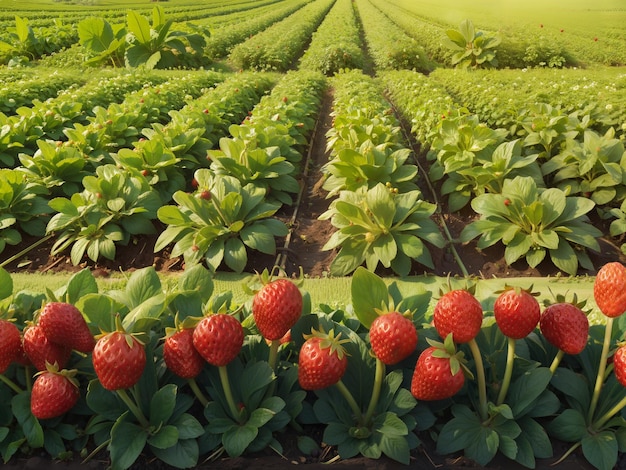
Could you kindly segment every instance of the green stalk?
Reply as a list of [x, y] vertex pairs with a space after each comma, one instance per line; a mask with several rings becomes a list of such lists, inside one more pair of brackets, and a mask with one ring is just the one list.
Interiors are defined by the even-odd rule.
[[133, 415], [136, 417], [140, 424], [144, 429], [148, 429], [150, 426], [149, 422], [141, 410], [128, 394], [127, 389], [120, 389], [116, 391], [118, 395], [127, 406]]
[[613, 317], [608, 317], [605, 329], [605, 334], [596, 381], [588, 414], [587, 420], [588, 424], [593, 422], [593, 418], [599, 399], [600, 394], [604, 381], [607, 361], [610, 345], [612, 333], [613, 321]]
[[496, 403], [498, 406], [504, 403], [505, 398], [509, 388], [512, 376], [515, 354], [516, 340], [509, 337], [507, 343], [507, 359], [504, 377], [503, 378], [500, 391]]
[[565, 354], [565, 352], [564, 351], [559, 349], [550, 367], [550, 370], [553, 375], [556, 371], [561, 361]]
[[202, 405], [203, 407], [207, 406], [209, 402], [200, 389], [195, 379], [196, 378], [190, 378], [189, 380], [188, 378], [188, 383], [191, 389], [198, 400]]
[[363, 423], [363, 416], [361, 410], [356, 401], [350, 392], [342, 381], [341, 379], [335, 384], [348, 403], [360, 425]]
[[596, 423], [593, 423], [593, 429], [600, 430], [603, 425], [607, 422], [616, 414], [623, 409], [626, 405], [626, 397], [623, 397], [621, 401], [617, 404], [610, 410], [597, 420]]
[[474, 338], [468, 342], [468, 344], [473, 356], [476, 368], [476, 373], [478, 386], [479, 400], [479, 414], [482, 422], [488, 420], [488, 409], [486, 389], [486, 383], [484, 366], [481, 353], [475, 339]]
[[233, 396], [232, 391], [229, 380], [227, 368], [226, 366], [219, 366], [218, 368], [221, 382], [226, 399], [231, 413], [234, 419], [239, 422], [240, 417], [240, 413]]
[[18, 394], [22, 393], [23, 391], [17, 384], [2, 374], [0, 374], [0, 381], [4, 383], [15, 392]]
[[368, 425], [373, 415], [379, 400], [383, 381], [385, 374], [385, 364], [378, 358], [376, 358], [375, 381], [374, 380], [372, 395], [365, 416], [363, 424]]
[[275, 372], [278, 355], [278, 350], [280, 346], [280, 339], [276, 340], [272, 340], [270, 344], [269, 354], [268, 361], [269, 365], [274, 372]]
[[13, 256], [4, 261], [0, 264], [0, 268], [1, 268], [7, 265], [23, 256], [33, 249], [49, 240], [54, 235], [50, 234], [40, 239]]

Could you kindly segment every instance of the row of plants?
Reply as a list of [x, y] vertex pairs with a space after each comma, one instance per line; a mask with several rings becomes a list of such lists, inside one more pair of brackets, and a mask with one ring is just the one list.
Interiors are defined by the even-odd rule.
[[[623, 200], [624, 146], [611, 129], [602, 135], [589, 128], [591, 117], [561, 114], [556, 108], [540, 103], [517, 110], [518, 118], [515, 134], [501, 128], [491, 128], [476, 115], [447, 97], [447, 90], [421, 76], [400, 72], [387, 75], [385, 79], [396, 103], [407, 117], [413, 116], [417, 136], [428, 151], [430, 181], [441, 183], [441, 194], [447, 195], [449, 211], [457, 211], [469, 204], [481, 218], [464, 229], [459, 240], [466, 242], [479, 236], [478, 247], [485, 248], [501, 242], [505, 247], [505, 259], [509, 265], [522, 258], [533, 268], [549, 256], [552, 263], [566, 273], [575, 274], [579, 268], [594, 270], [586, 250], [600, 251], [598, 241], [603, 233], [588, 221], [593, 209], [601, 216], [615, 215]], [[423, 112], [440, 118], [432, 127], [418, 119]], [[434, 100], [435, 92], [440, 92], [440, 98]], [[612, 235], [618, 235], [616, 225]]]
[[[100, 258], [115, 259], [116, 244], [126, 245], [137, 235], [154, 233], [158, 209], [171, 201], [175, 193], [190, 188], [194, 169], [208, 166], [207, 153], [227, 131], [229, 125], [242, 120], [265, 92], [275, 84], [275, 77], [267, 74], [243, 74], [232, 76], [178, 110], [169, 111], [171, 119], [166, 125], [155, 122], [140, 131], [146, 138], [140, 138], [137, 128], [129, 127], [133, 148], [120, 148], [116, 153], [109, 153], [110, 148], [101, 148], [99, 143], [109, 141], [106, 131], [102, 133], [99, 129], [85, 141], [81, 141], [82, 132], [71, 134], [73, 141], [68, 148], [81, 156], [88, 155], [94, 159], [95, 171], [82, 178], [83, 190], [69, 197], [58, 197], [51, 200], [48, 205], [54, 210], [46, 228], [47, 235], [57, 237], [52, 249], [53, 254], [70, 249], [71, 262], [78, 265], [86, 256], [95, 262]], [[112, 122], [106, 126], [112, 128], [116, 123]]]
[[[626, 47], [623, 36], [611, 34], [609, 23], [604, 22], [602, 27], [592, 29], [581, 27], [564, 29], [562, 26], [543, 24], [553, 20], [548, 18], [535, 24], [529, 24], [521, 18], [517, 21], [505, 24], [501, 21], [475, 10], [470, 12], [484, 30], [501, 33], [503, 40], [497, 52], [499, 66], [503, 68], [544, 67], [555, 67], [574, 66], [582, 64], [624, 65], [623, 56], [620, 52]], [[438, 43], [419, 30], [424, 27], [441, 38], [445, 35], [445, 30], [453, 26], [443, 14], [429, 10], [422, 4], [405, 0], [395, 0], [391, 2], [376, 2], [377, 6], [385, 11], [410, 35], [414, 36], [434, 56], [445, 59], [446, 55]], [[440, 62], [451, 65], [448, 59]], [[440, 30], [437, 35], [436, 28]]]
[[44, 75], [45, 77], [38, 74], [25, 74], [21, 77], [18, 73], [13, 77], [2, 77], [2, 86], [0, 89], [0, 112], [5, 113], [7, 115], [15, 114], [18, 108], [25, 106], [32, 106], [34, 100], [44, 101], [55, 96], [60, 92], [68, 88], [81, 86], [87, 82], [86, 78], [56, 70]]
[[235, 46], [250, 37], [266, 29], [275, 23], [282, 20], [304, 6], [304, 2], [300, 1], [286, 1], [281, 3], [281, 9], [273, 5], [267, 13], [251, 16], [248, 12], [244, 12], [243, 17], [233, 23], [229, 16], [227, 22], [225, 18], [220, 19], [217, 25], [211, 32], [211, 36], [208, 40], [204, 50], [206, 55], [213, 60], [227, 57]]
[[329, 198], [334, 198], [329, 207], [319, 218], [330, 222], [336, 229], [322, 249], [326, 250], [339, 249], [330, 266], [330, 274], [341, 276], [349, 274], [364, 264], [374, 273], [379, 264], [402, 276], [410, 274], [414, 261], [433, 269], [432, 258], [426, 242], [438, 247], [445, 245], [439, 228], [431, 218], [436, 209], [435, 205], [424, 200], [416, 184], [418, 169], [410, 160], [412, 153], [405, 141], [401, 126], [375, 80], [359, 71], [347, 71], [332, 78], [334, 92], [332, 128], [327, 132], [327, 145], [331, 158], [321, 169], [324, 176], [323, 186]]
[[365, 64], [364, 60], [363, 47], [361, 43], [361, 32], [358, 24], [353, 2], [348, 0], [337, 1], [313, 36], [311, 42], [300, 60], [299, 69], [316, 70], [328, 76], [334, 75], [343, 69], [363, 69]]
[[429, 72], [434, 68], [434, 64], [429, 61], [422, 46], [406, 34], [368, 0], [360, 0], [355, 2], [362, 26], [368, 51], [377, 69], [381, 70], [392, 69], [412, 69], [422, 72]]
[[[54, 458], [108, 458], [112, 469], [129, 469], [142, 454], [178, 468], [194, 467], [200, 460], [242, 456], [269, 448], [281, 454], [284, 434], [296, 434], [301, 452], [308, 457], [320, 453], [322, 442], [344, 460], [360, 455], [374, 460], [384, 456], [408, 465], [412, 454], [426, 439], [433, 439], [439, 455], [463, 455], [485, 467], [499, 454], [528, 468], [535, 468], [538, 459], [565, 458], [578, 447], [591, 465], [600, 470], [612, 470], [623, 447], [626, 374], [623, 313], [626, 309], [626, 267], [616, 262], [602, 266], [594, 283], [594, 300], [604, 324], [590, 324], [585, 299], [554, 299], [542, 307], [530, 291], [514, 286], [479, 300], [467, 287], [450, 288], [434, 297], [423, 285], [408, 296], [362, 267], [352, 276], [350, 308], [312, 307], [309, 296], [290, 279], [269, 277], [267, 270], [248, 284], [247, 298], [237, 305], [231, 292], [216, 292], [210, 271], [197, 264], [166, 286], [151, 267], [135, 271], [122, 289], [101, 292], [90, 270], [80, 271], [56, 292], [13, 292], [12, 276], [0, 269], [4, 318], [0, 320], [3, 333], [0, 395], [9, 405], [0, 416], [0, 451], [4, 461], [42, 449]], [[554, 455], [551, 438], [572, 444], [563, 456]], [[323, 428], [321, 440], [314, 440], [304, 429], [311, 424]]]
[[208, 152], [210, 167], [194, 172], [195, 192], [177, 191], [173, 197], [175, 204], [161, 207], [157, 213], [159, 220], [167, 226], [159, 236], [154, 248], [156, 253], [173, 243], [172, 257], [183, 256], [187, 267], [204, 262], [213, 272], [224, 266], [236, 272], [242, 272], [248, 265], [248, 249], [276, 256], [276, 240], [288, 234], [289, 228], [283, 221], [273, 216], [283, 207], [295, 206], [294, 197], [299, 198], [302, 188], [298, 180], [306, 165], [302, 158], [314, 128], [325, 85], [323, 76], [315, 72], [300, 71], [285, 74], [269, 95], [265, 96], [240, 125], [232, 125], [229, 129], [230, 136], [219, 139], [219, 148]]
[[334, 0], [315, 0], [286, 18], [234, 47], [229, 56], [230, 61], [238, 68], [282, 72], [289, 70], [298, 58], [303, 53], [313, 34], [335, 2]]
[[122, 73], [104, 74], [78, 88], [71, 87], [61, 92], [55, 97], [40, 101], [35, 99], [32, 106], [21, 107], [15, 115], [0, 114], [2, 129], [2, 138], [0, 142], [0, 159], [2, 166], [11, 168], [16, 165], [18, 153], [23, 152], [32, 155], [37, 149], [37, 139], [52, 139], [57, 140], [63, 138], [63, 131], [77, 123], [86, 122], [94, 108], [98, 106], [108, 106], [109, 102], [121, 102], [126, 94], [140, 89], [145, 85], [162, 83], [167, 79], [167, 75]]

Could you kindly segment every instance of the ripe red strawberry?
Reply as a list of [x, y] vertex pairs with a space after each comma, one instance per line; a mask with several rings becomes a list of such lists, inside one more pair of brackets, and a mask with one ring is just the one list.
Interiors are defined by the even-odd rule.
[[438, 301], [434, 309], [433, 323], [441, 338], [446, 338], [451, 332], [453, 336], [454, 343], [466, 343], [476, 337], [480, 330], [482, 324], [483, 314], [482, 306], [476, 298], [467, 290], [453, 290], [443, 295]]
[[370, 327], [370, 341], [372, 349], [377, 358], [387, 365], [392, 365], [401, 361], [410, 355], [416, 349], [418, 337], [417, 331], [412, 321], [398, 312], [390, 312], [379, 316], [373, 321]]
[[265, 339], [273, 341], [282, 338], [289, 329], [294, 326], [300, 317], [302, 311], [303, 303], [302, 294], [296, 285], [291, 281], [287, 279], [277, 279], [265, 285], [254, 295], [252, 309], [253, 316], [257, 326], [261, 334]]
[[499, 295], [494, 304], [494, 314], [497, 325], [505, 336], [515, 339], [520, 339], [524, 338], [533, 331], [539, 322], [541, 314], [539, 304], [535, 297], [527, 291], [517, 288], [506, 290]]
[[613, 356], [614, 373], [618, 381], [622, 386], [626, 387], [626, 345], [621, 345], [616, 351]]
[[175, 332], [175, 333], [165, 339], [163, 350], [163, 358], [167, 367], [175, 374], [182, 378], [188, 379], [197, 377], [200, 373], [205, 364], [204, 359], [193, 346], [193, 328], [185, 328]]
[[594, 284], [594, 298], [598, 307], [605, 316], [614, 318], [619, 316], [626, 311], [626, 267], [618, 262], [612, 262], [604, 265], [598, 272]]
[[588, 318], [582, 310], [573, 304], [567, 303], [557, 303], [546, 308], [541, 316], [540, 323], [541, 332], [548, 342], [568, 354], [576, 355], [580, 353], [585, 347], [587, 343], [589, 326]]
[[225, 366], [237, 357], [243, 344], [244, 338], [244, 331], [242, 325], [235, 317], [227, 314], [213, 314], [202, 319], [195, 328], [193, 335], [193, 344], [197, 351], [208, 363], [217, 367]]
[[46, 371], [46, 362], [52, 365], [56, 363], [59, 369], [63, 369], [67, 364], [71, 355], [72, 349], [65, 345], [51, 342], [44, 333], [43, 329], [38, 325], [27, 326], [23, 333], [23, 348], [27, 357], [37, 370], [42, 371]]
[[95, 372], [102, 386], [106, 389], [111, 391], [130, 388], [136, 384], [140, 379], [146, 364], [146, 356], [144, 345], [135, 337], [122, 331], [117, 330], [103, 336], [97, 341], [92, 354], [92, 360]]
[[335, 337], [333, 329], [327, 334], [323, 331], [317, 331], [312, 329], [310, 335], [304, 335], [306, 339], [299, 352], [298, 373], [298, 380], [301, 387], [306, 390], [317, 390], [325, 388], [335, 384], [342, 378], [347, 368], [347, 354], [342, 344], [349, 341], [348, 339], [340, 340], [341, 333]]
[[39, 419], [48, 419], [57, 417], [69, 411], [77, 402], [80, 394], [77, 384], [73, 378], [75, 371], [68, 371], [64, 370], [60, 372], [52, 369], [42, 372], [37, 376], [32, 386], [31, 399], [30, 405], [32, 414]]
[[95, 345], [95, 341], [82, 314], [76, 307], [71, 304], [62, 302], [50, 302], [45, 305], [40, 314], [38, 322], [48, 339], [54, 343], [66, 345], [73, 349], [84, 353], [88, 353], [92, 351]]
[[416, 399], [427, 401], [440, 400], [452, 397], [463, 387], [465, 379], [464, 373], [459, 366], [454, 364], [455, 359], [449, 356], [442, 348], [431, 346], [420, 354], [414, 370], [411, 385], [411, 393]]
[[3, 374], [10, 365], [20, 357], [21, 353], [21, 335], [19, 330], [15, 324], [4, 319], [0, 319], [0, 374]]

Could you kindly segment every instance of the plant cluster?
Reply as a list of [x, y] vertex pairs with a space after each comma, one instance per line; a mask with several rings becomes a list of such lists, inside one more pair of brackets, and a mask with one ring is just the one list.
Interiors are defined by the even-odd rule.
[[300, 69], [320, 71], [326, 75], [331, 76], [344, 69], [363, 69], [364, 61], [360, 36], [360, 32], [353, 3], [348, 0], [337, 1], [313, 36], [310, 44], [300, 60]]
[[327, 0], [308, 4], [283, 20], [278, 22], [234, 47], [229, 56], [230, 61], [238, 68], [247, 69], [284, 72], [290, 69], [295, 60], [302, 54], [312, 35], [335, 2]]
[[396, 69], [410, 69], [422, 72], [428, 72], [434, 68], [420, 44], [401, 30], [375, 6], [368, 0], [360, 0], [355, 3], [362, 26], [368, 50], [376, 67], [381, 70]]
[[281, 453], [281, 435], [296, 432], [302, 453], [319, 452], [321, 443], [304, 434], [302, 426], [314, 424], [324, 427], [322, 441], [344, 460], [359, 455], [374, 459], [385, 456], [408, 465], [411, 454], [429, 434], [442, 454], [462, 454], [483, 466], [499, 454], [532, 469], [538, 459], [553, 458], [552, 437], [573, 444], [562, 460], [579, 446], [589, 463], [600, 470], [610, 470], [616, 463], [624, 426], [624, 348], [619, 342], [624, 330], [626, 267], [610, 262], [600, 269], [594, 284], [594, 301], [606, 322], [590, 325], [584, 303], [557, 298], [542, 308], [530, 290], [510, 286], [480, 301], [466, 287], [450, 288], [431, 301], [432, 293], [421, 286], [409, 297], [363, 267], [353, 273], [351, 309], [343, 311], [323, 305], [313, 312], [307, 295], [294, 281], [264, 272], [247, 285], [247, 300], [236, 305], [231, 292], [216, 292], [210, 272], [198, 264], [166, 287], [151, 267], [134, 272], [123, 289], [101, 293], [90, 271], [82, 270], [54, 293], [13, 292], [11, 275], [0, 269], [2, 306], [0, 354], [0, 394], [12, 407], [2, 416], [0, 450], [3, 460], [42, 448], [53, 458], [68, 458], [76, 452], [87, 460], [105, 449], [113, 468], [129, 468], [143, 452], [179, 469], [196, 465], [200, 458], [235, 457], [271, 448]]

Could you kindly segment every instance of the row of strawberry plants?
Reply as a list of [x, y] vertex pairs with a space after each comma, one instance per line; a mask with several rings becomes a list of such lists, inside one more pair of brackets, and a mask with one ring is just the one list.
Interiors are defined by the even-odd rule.
[[[174, 194], [190, 187], [193, 170], [207, 166], [207, 150], [213, 148], [221, 136], [226, 134], [229, 126], [235, 122], [240, 122], [262, 95], [274, 85], [277, 78], [269, 74], [250, 74], [234, 74], [181, 109], [168, 112], [171, 118], [167, 125], [155, 122], [141, 131], [146, 137], [133, 142], [133, 148], [121, 148], [115, 153], [104, 152], [96, 163], [95, 172], [82, 178], [83, 190], [70, 198], [60, 197], [50, 200], [49, 205], [55, 212], [46, 227], [46, 232], [57, 237], [52, 249], [53, 254], [70, 248], [71, 261], [78, 265], [86, 255], [95, 262], [100, 258], [115, 259], [116, 244], [128, 244], [135, 235], [154, 233], [158, 209], [171, 200]], [[95, 134], [93, 141], [81, 142], [82, 133], [78, 130], [71, 135], [75, 141], [68, 147], [70, 158], [76, 152], [81, 156], [85, 155], [82, 150], [77, 152], [76, 145], [89, 151], [92, 144], [107, 140], [106, 136]], [[136, 130], [131, 128], [131, 134], [136, 135]], [[116, 125], [112, 121], [107, 127]]]
[[265, 96], [240, 125], [229, 126], [230, 137], [221, 137], [218, 149], [209, 151], [210, 166], [194, 173], [195, 191], [191, 194], [179, 191], [173, 195], [175, 204], [160, 208], [157, 215], [167, 227], [160, 235], [153, 250], [158, 251], [173, 243], [172, 256], [183, 256], [187, 266], [205, 262], [213, 272], [223, 265], [239, 273], [246, 268], [248, 259], [247, 248], [271, 255], [276, 255], [276, 238], [288, 235], [288, 225], [273, 216], [284, 205], [293, 206], [293, 195], [298, 194], [301, 188], [297, 180], [302, 171], [302, 156], [314, 127], [325, 84], [323, 77], [315, 72], [287, 72], [269, 95]]
[[433, 65], [428, 59], [422, 46], [402, 31], [387, 17], [368, 0], [357, 0], [355, 4], [361, 21], [369, 53], [376, 67], [381, 70], [390, 69], [412, 69], [424, 72], [432, 71]]
[[86, 83], [87, 79], [73, 74], [61, 72], [55, 70], [43, 74], [24, 74], [23, 78], [18, 78], [20, 74], [16, 74], [13, 79], [3, 76], [1, 80], [3, 85], [0, 89], [0, 112], [5, 113], [7, 115], [16, 114], [17, 109], [23, 106], [32, 106], [34, 100], [44, 101], [55, 96], [60, 92], [70, 87], [77, 87]]
[[0, 142], [0, 161], [4, 167], [12, 167], [16, 164], [18, 153], [23, 152], [32, 154], [37, 150], [36, 141], [43, 138], [57, 140], [63, 137], [63, 130], [67, 128], [74, 122], [84, 122], [94, 107], [107, 104], [114, 101], [121, 101], [127, 93], [137, 90], [147, 84], [164, 82], [168, 77], [164, 74], [145, 74], [117, 73], [98, 75], [99, 79], [91, 80], [81, 87], [77, 88], [69, 88], [56, 96], [43, 101], [34, 100], [32, 107], [21, 107], [17, 115], [8, 116], [0, 113], [0, 121], [2, 125], [2, 138]]
[[[152, 267], [134, 272], [123, 289], [101, 292], [89, 269], [79, 272], [54, 293], [14, 292], [11, 275], [0, 269], [0, 301], [12, 315], [1, 319], [0, 397], [12, 406], [2, 415], [0, 449], [3, 460], [42, 449], [55, 459], [78, 452], [88, 460], [105, 450], [112, 468], [127, 469], [143, 454], [178, 468], [194, 467], [201, 458], [238, 457], [271, 448], [282, 453], [281, 437], [295, 433], [306, 456], [320, 451], [322, 442], [344, 460], [360, 455], [374, 460], [384, 456], [408, 465], [426, 432], [433, 438], [441, 455], [461, 453], [483, 467], [499, 455], [532, 469], [539, 459], [553, 459], [552, 437], [571, 444], [570, 452], [582, 446], [584, 457], [598, 470], [612, 470], [622, 446], [626, 348], [618, 342], [625, 329], [623, 313], [626, 309], [626, 267], [616, 262], [600, 268], [592, 293], [603, 324], [589, 324], [590, 307], [556, 298], [542, 307], [530, 292], [514, 286], [480, 300], [464, 287], [443, 292], [430, 310], [431, 292], [423, 288], [407, 296], [366, 269], [358, 269], [352, 278], [350, 310], [311, 305], [309, 296], [288, 278], [269, 279], [266, 272], [249, 284], [246, 298], [238, 305], [230, 292], [217, 292], [210, 272], [198, 265], [187, 270], [175, 284], [164, 286]], [[303, 433], [303, 426], [314, 424], [325, 428], [320, 442]]]
[[[460, 238], [464, 243], [478, 237], [478, 248], [485, 248], [501, 242], [505, 248], [505, 259], [509, 265], [522, 258], [533, 268], [548, 257], [553, 264], [566, 273], [575, 274], [579, 269], [594, 270], [588, 251], [600, 252], [599, 240], [603, 233], [588, 221], [593, 210], [601, 217], [615, 217], [617, 221], [612, 229], [613, 236], [622, 233], [624, 215], [620, 208], [625, 194], [623, 183], [625, 144], [616, 138], [612, 127], [602, 135], [592, 129], [593, 120], [586, 114], [566, 114], [549, 105], [540, 103], [515, 110], [517, 124], [510, 129], [488, 127], [486, 120], [453, 102], [449, 110], [435, 109], [439, 120], [422, 142], [428, 149], [430, 180], [441, 182], [441, 193], [448, 196], [448, 206], [451, 211], [459, 210], [469, 203], [481, 219], [467, 226]], [[409, 116], [414, 117], [417, 126], [422, 126], [416, 113], [424, 111], [424, 105], [438, 105], [433, 99], [433, 80], [407, 73], [402, 76], [398, 74], [388, 82], [396, 100]], [[439, 85], [441, 97], [448, 91]]]
[[289, 70], [297, 59], [303, 52], [312, 35], [335, 2], [335, 0], [316, 0], [288, 17], [233, 48], [229, 57], [230, 61], [237, 67], [247, 69], [285, 71]]
[[336, 229], [322, 249], [326, 250], [339, 249], [330, 266], [332, 275], [348, 275], [365, 262], [369, 270], [375, 271], [379, 264], [401, 275], [408, 275], [415, 261], [432, 268], [433, 262], [426, 242], [441, 248], [444, 243], [438, 227], [430, 218], [437, 206], [424, 200], [416, 185], [417, 167], [408, 161], [412, 152], [407, 146], [398, 121], [395, 117], [389, 103], [383, 98], [378, 83], [358, 70], [336, 75], [332, 80], [334, 86], [333, 125], [327, 134], [328, 148], [331, 152], [331, 160], [320, 169], [324, 175], [323, 188], [328, 191], [328, 197], [335, 197], [327, 211], [319, 217], [323, 220], [329, 220]]
[[360, 30], [357, 20], [353, 2], [349, 0], [341, 0], [336, 2], [318, 29], [313, 35], [311, 43], [300, 61], [299, 67], [303, 69], [320, 71], [326, 75], [331, 76], [343, 69], [362, 69], [364, 65], [363, 49], [360, 36]]
[[238, 44], [243, 42], [248, 38], [266, 29], [275, 23], [282, 20], [304, 6], [304, 2], [300, 1], [286, 1], [281, 3], [280, 8], [274, 6], [266, 13], [250, 16], [249, 12], [245, 12], [243, 17], [233, 23], [233, 19], [221, 18], [211, 35], [204, 50], [206, 55], [212, 59], [218, 59], [227, 57], [233, 48]]

